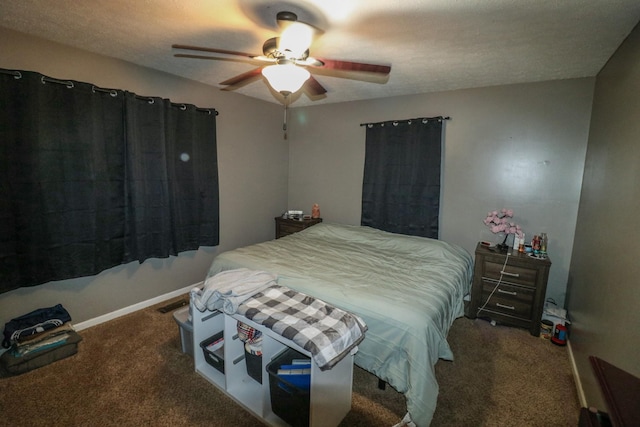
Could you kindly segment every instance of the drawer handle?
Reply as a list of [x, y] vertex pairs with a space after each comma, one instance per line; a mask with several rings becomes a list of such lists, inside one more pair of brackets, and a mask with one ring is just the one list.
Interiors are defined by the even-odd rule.
[[517, 295], [517, 292], [513, 291], [507, 291], [500, 289], [496, 290], [500, 293], [515, 296]]
[[498, 307], [507, 309], [511, 310], [515, 310], [515, 307], [513, 306], [504, 305], [499, 303], [496, 303], [496, 307], [497, 305]]
[[519, 277], [519, 273], [512, 273], [504, 271], [500, 271], [501, 275], [504, 275], [512, 277]]

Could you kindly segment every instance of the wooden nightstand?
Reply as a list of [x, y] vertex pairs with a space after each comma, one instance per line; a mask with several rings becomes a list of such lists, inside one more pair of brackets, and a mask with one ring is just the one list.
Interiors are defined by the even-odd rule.
[[543, 309], [549, 271], [551, 264], [550, 258], [538, 259], [530, 257], [526, 254], [515, 253], [509, 256], [505, 266], [507, 254], [498, 252], [478, 244], [475, 254], [474, 276], [471, 297], [468, 314], [469, 318], [487, 317], [500, 323], [527, 328], [532, 335], [539, 336], [540, 330], [540, 323]]
[[295, 233], [319, 223], [323, 220], [320, 218], [316, 218], [299, 220], [291, 219], [285, 219], [281, 217], [275, 217], [275, 221], [276, 227], [275, 235], [276, 239], [283, 237], [287, 235]]

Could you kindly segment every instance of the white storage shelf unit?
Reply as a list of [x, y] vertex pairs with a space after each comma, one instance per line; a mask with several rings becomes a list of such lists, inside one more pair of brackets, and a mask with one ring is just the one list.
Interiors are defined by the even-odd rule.
[[[286, 349], [291, 348], [310, 358], [311, 354], [293, 342], [275, 333], [271, 330], [238, 315], [228, 315], [218, 311], [210, 311], [200, 312], [192, 305], [194, 358], [196, 372], [201, 375], [232, 398], [248, 411], [268, 424], [274, 426], [287, 426], [288, 424], [273, 412], [271, 408], [269, 377], [266, 367], [272, 360]], [[312, 361], [309, 416], [309, 427], [328, 427], [337, 426], [351, 409], [353, 369], [353, 352], [344, 358], [330, 370], [322, 371]], [[262, 347], [262, 384], [252, 378], [247, 372], [245, 359], [244, 344], [238, 337], [237, 328], [238, 320], [262, 332], [263, 336]], [[224, 330], [224, 373], [207, 363], [200, 343]]]

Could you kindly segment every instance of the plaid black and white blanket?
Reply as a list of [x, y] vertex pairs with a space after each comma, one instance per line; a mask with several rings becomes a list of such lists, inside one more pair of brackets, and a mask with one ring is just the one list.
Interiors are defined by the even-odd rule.
[[365, 322], [357, 316], [330, 305], [318, 299], [279, 285], [273, 285], [243, 302], [239, 305], [237, 313], [272, 330], [276, 333], [294, 342], [301, 347], [310, 352], [315, 362], [321, 370], [329, 370], [336, 364], [364, 339], [364, 335], [367, 329]]

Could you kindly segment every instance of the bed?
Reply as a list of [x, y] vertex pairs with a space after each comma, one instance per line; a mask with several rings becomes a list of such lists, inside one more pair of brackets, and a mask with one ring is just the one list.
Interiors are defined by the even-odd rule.
[[282, 238], [221, 253], [214, 260], [208, 272], [207, 278], [221, 271], [243, 267], [271, 272], [277, 275], [279, 284], [318, 298], [328, 303], [358, 315], [366, 322], [368, 329], [355, 357], [355, 364], [383, 380], [405, 395], [409, 414], [413, 422], [420, 427], [429, 425], [436, 407], [438, 388], [434, 367], [439, 358], [453, 360], [453, 354], [446, 340], [449, 329], [454, 320], [463, 315], [464, 296], [469, 293], [472, 279], [473, 261], [471, 255], [461, 247], [437, 240], [389, 233], [368, 227], [321, 223], [297, 233]]

